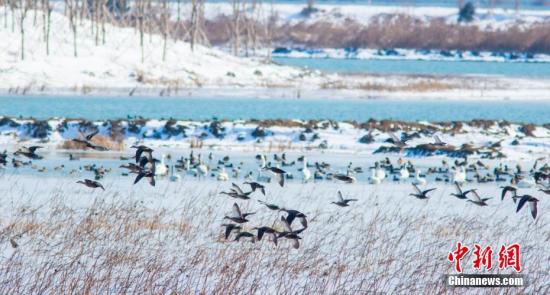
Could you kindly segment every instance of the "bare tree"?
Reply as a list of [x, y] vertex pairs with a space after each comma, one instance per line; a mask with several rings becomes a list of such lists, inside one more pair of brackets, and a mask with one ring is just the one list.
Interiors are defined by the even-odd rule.
[[101, 9], [101, 24], [102, 40], [102, 44], [105, 45], [106, 41], [106, 31], [105, 24], [107, 16], [109, 15], [108, 10], [107, 3], [108, 5], [107, 0], [102, 0]]
[[[248, 56], [250, 48], [254, 53], [257, 46], [258, 38], [258, 34], [256, 25], [260, 17], [261, 1], [259, 4], [257, 0], [251, 0], [251, 6], [249, 9], [245, 9], [245, 34], [246, 38], [245, 45], [245, 55]], [[246, 13], [246, 11], [250, 11], [250, 14]]]
[[169, 30], [169, 23], [168, 25], [169, 17], [169, 10], [167, 7], [167, 0], [162, 0], [162, 10], [161, 14], [162, 26], [163, 44], [163, 48], [162, 59], [164, 62], [166, 59], [167, 45]]
[[145, 0], [137, 0], [135, 1], [136, 9], [136, 15], [139, 34], [140, 38], [141, 57], [141, 61], [143, 64], [144, 60], [144, 20]]
[[204, 0], [191, 0], [192, 9], [191, 10], [191, 22], [189, 30], [187, 34], [189, 38], [191, 50], [194, 50], [194, 45], [199, 42], [204, 44], [204, 43], [208, 44], [208, 39], [204, 32]]
[[4, 7], [4, 28], [7, 29], [8, 23], [7, 25], [8, 15], [9, 0], [5, 0], [3, 1]]
[[240, 6], [241, 2], [240, 0], [232, 0], [232, 5], [233, 17], [231, 25], [231, 38], [232, 42], [233, 52], [234, 55], [238, 55], [240, 50], [240, 46], [241, 40], [240, 41], [241, 29], [241, 15], [242, 11]]
[[41, 0], [42, 11], [43, 21], [43, 30], [44, 40], [46, 47], [46, 54], [49, 55], [50, 51], [50, 45], [49, 47], [50, 41], [51, 18], [52, 8], [49, 1], [50, 0]]
[[273, 32], [277, 22], [277, 17], [274, 8], [273, 4], [273, 0], [270, 3], [270, 9], [269, 14], [265, 22], [265, 37], [267, 45], [267, 60], [270, 61], [272, 60], [271, 49], [273, 45], [272, 43], [273, 41]]
[[77, 29], [78, 23], [77, 25], [78, 18], [77, 20], [79, 8], [79, 0], [65, 0], [65, 5], [67, 13], [68, 13], [71, 29], [73, 33], [73, 43], [74, 57], [78, 57], [77, 50]]
[[25, 27], [24, 25], [25, 19], [30, 9], [32, 4], [31, 0], [20, 0], [18, 1], [19, 23], [20, 30], [21, 44], [21, 60], [25, 60]]
[[12, 33], [15, 33], [15, 18], [16, 12], [15, 12], [17, 4], [16, 5], [16, 0], [9, 0], [10, 7], [11, 13], [11, 18], [12, 22], [11, 23], [11, 27]]

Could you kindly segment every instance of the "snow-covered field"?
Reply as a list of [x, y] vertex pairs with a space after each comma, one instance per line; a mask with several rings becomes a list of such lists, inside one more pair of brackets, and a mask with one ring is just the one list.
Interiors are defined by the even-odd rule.
[[16, 94], [44, 93], [53, 94], [67, 93], [86, 94], [134, 95], [145, 94], [170, 95], [185, 93], [189, 91], [207, 91], [238, 96], [251, 92], [258, 96], [269, 96], [275, 94], [280, 96], [367, 97], [467, 99], [515, 99], [527, 97], [534, 99], [550, 99], [550, 87], [546, 79], [527, 79], [490, 77], [451, 77], [348, 75], [327, 74], [268, 63], [259, 58], [237, 58], [220, 50], [197, 46], [193, 52], [187, 42], [168, 40], [166, 58], [163, 62], [163, 37], [154, 34], [145, 36], [144, 61], [141, 63], [141, 52], [138, 32], [133, 29], [106, 25], [106, 43], [102, 44], [101, 37], [96, 46], [96, 37], [88, 20], [78, 21], [77, 58], [73, 56], [73, 42], [68, 18], [55, 10], [52, 14], [52, 25], [50, 37], [50, 55], [46, 54], [42, 23], [34, 23], [34, 12], [30, 11], [25, 21], [25, 59], [21, 60], [20, 34], [17, 27], [13, 32], [10, 26], [0, 28], [0, 38], [5, 41], [0, 44], [0, 92]]
[[[111, 144], [124, 149], [138, 141], [154, 147], [180, 148], [199, 147], [223, 151], [266, 151], [273, 152], [287, 150], [301, 151], [316, 150], [328, 152], [361, 153], [388, 152], [392, 153], [397, 151], [382, 149], [393, 145], [388, 141], [390, 131], [407, 140], [408, 147], [404, 151], [405, 155], [412, 156], [448, 155], [458, 157], [476, 155], [488, 158], [499, 157], [499, 153], [514, 160], [531, 159], [546, 155], [549, 150], [550, 129], [548, 125], [517, 124], [504, 121], [475, 120], [467, 122], [432, 123], [428, 122], [408, 122], [385, 120], [360, 123], [356, 122], [281, 120], [247, 121], [242, 120], [230, 121], [147, 120], [143, 119], [127, 120], [90, 121], [71, 119], [53, 119], [45, 121], [0, 117], [0, 145], [11, 149], [14, 144], [21, 145], [40, 144], [52, 150], [62, 148], [66, 142], [98, 130], [103, 143]], [[434, 149], [428, 145], [434, 142], [434, 134], [449, 145], [445, 149]]]

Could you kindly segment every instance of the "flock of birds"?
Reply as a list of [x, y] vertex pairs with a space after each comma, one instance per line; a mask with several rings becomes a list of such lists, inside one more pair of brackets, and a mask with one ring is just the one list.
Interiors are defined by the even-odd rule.
[[[421, 189], [428, 184], [428, 175], [436, 182], [452, 183], [456, 192], [451, 195], [479, 206], [486, 206], [490, 197], [480, 196], [476, 188], [464, 190], [462, 186], [469, 183], [503, 182], [501, 200], [509, 195], [517, 206], [516, 213], [528, 204], [533, 218], [537, 218], [537, 204], [540, 200], [529, 194], [520, 194], [521, 189], [536, 188], [544, 194], [550, 195], [550, 168], [549, 164], [539, 165], [544, 158], [537, 159], [529, 171], [525, 170], [518, 164], [514, 169], [500, 162], [492, 168], [480, 160], [469, 161], [468, 158], [458, 159], [451, 163], [444, 159], [439, 166], [428, 168], [424, 173], [410, 161], [399, 158], [395, 164], [388, 157], [369, 167], [371, 172], [368, 182], [374, 185], [389, 181], [412, 184], [413, 192], [409, 194], [418, 199], [427, 199], [436, 188]], [[332, 169], [330, 163], [322, 162], [309, 163], [304, 155], [293, 161], [288, 160], [286, 154], [273, 154], [273, 162], [269, 161], [267, 156], [263, 154], [255, 155], [259, 164], [257, 172], [251, 171], [244, 175], [244, 184], [251, 189], [246, 192], [234, 182], [228, 191], [220, 193], [242, 201], [250, 200], [253, 194], [266, 194], [265, 184], [274, 181], [284, 188], [286, 180], [296, 178], [289, 170], [296, 166], [303, 182], [326, 180], [333, 180], [348, 183], [357, 182], [357, 175], [363, 173], [362, 166], [354, 166], [351, 161], [344, 172]], [[239, 180], [243, 162], [233, 163], [228, 155], [221, 158], [216, 162], [210, 152], [207, 164], [200, 153], [197, 157], [191, 150], [189, 157], [182, 157], [176, 161], [175, 165], [166, 165], [164, 154], [160, 160], [153, 156], [153, 149], [144, 145], [131, 145], [136, 153], [131, 157], [121, 157], [122, 160], [134, 160], [118, 166], [126, 171], [123, 175], [135, 174], [134, 185], [145, 178], [151, 186], [155, 186], [157, 177], [169, 176], [170, 181], [176, 181], [182, 178], [175, 170], [199, 178], [212, 177], [220, 181], [227, 181], [232, 178]], [[226, 240], [233, 236], [235, 241], [248, 238], [252, 241], [260, 241], [267, 234], [276, 245], [281, 238], [292, 241], [295, 248], [299, 247], [302, 233], [307, 229], [307, 216], [298, 210], [285, 208], [257, 199], [259, 203], [271, 210], [286, 213], [269, 226], [258, 226], [246, 231], [244, 225], [254, 213], [243, 213], [237, 203], [233, 203], [232, 214], [224, 217], [231, 223], [224, 223]], [[44, 158], [37, 153], [41, 146], [21, 147], [13, 153], [12, 164], [16, 168]], [[76, 182], [87, 187], [105, 189], [99, 181], [110, 169], [91, 165], [84, 168], [95, 173], [95, 179], [84, 179]], [[91, 142], [97, 131], [73, 140], [84, 148], [102, 152], [109, 149]], [[339, 190], [337, 197], [333, 204], [345, 208], [358, 199], [346, 199]], [[390, 133], [390, 140], [395, 146], [403, 148], [407, 143]], [[8, 155], [6, 151], [0, 155], [0, 167], [8, 165]], [[302, 226], [298, 229], [293, 229], [294, 219], [299, 219]], [[434, 145], [446, 145], [436, 135]], [[25, 162], [18, 157], [28, 158], [30, 162]], [[225, 169], [231, 169], [231, 176]], [[70, 160], [76, 160], [71, 154]], [[210, 169], [212, 162], [214, 167]]]

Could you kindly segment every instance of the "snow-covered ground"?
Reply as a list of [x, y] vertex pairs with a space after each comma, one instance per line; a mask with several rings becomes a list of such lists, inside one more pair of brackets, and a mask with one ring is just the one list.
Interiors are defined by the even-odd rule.
[[141, 62], [139, 35], [134, 29], [106, 25], [106, 43], [102, 44], [101, 36], [96, 46], [96, 36], [87, 20], [79, 21], [77, 44], [78, 58], [73, 57], [73, 41], [68, 20], [62, 13], [52, 12], [52, 22], [50, 46], [51, 53], [47, 55], [42, 26], [40, 20], [34, 25], [34, 12], [30, 11], [25, 21], [25, 60], [21, 60], [20, 34], [18, 28], [13, 33], [10, 26], [0, 28], [0, 38], [5, 41], [0, 44], [0, 91], [4, 93], [95, 94], [105, 93], [121, 95], [155, 94], [168, 95], [193, 90], [202, 90], [238, 95], [251, 92], [259, 96], [268, 96], [273, 93], [284, 96], [306, 94], [315, 98], [317, 92], [325, 93], [330, 92], [339, 97], [377, 97], [487, 99], [519, 98], [550, 99], [550, 84], [544, 79], [490, 78], [477, 76], [469, 77], [378, 76], [368, 75], [349, 76], [333, 74], [327, 74], [268, 63], [259, 58], [238, 58], [219, 50], [198, 46], [192, 52], [188, 43], [168, 40], [166, 60], [162, 62], [163, 50], [163, 38], [158, 35], [145, 35], [144, 62]]
[[137, 87], [142, 88], [194, 88], [204, 86], [216, 86], [221, 88], [225, 86], [240, 87], [252, 86], [261, 87], [272, 87], [294, 85], [310, 74], [298, 69], [272, 64], [267, 64], [257, 59], [241, 59], [214, 49], [198, 46], [192, 52], [188, 43], [169, 40], [165, 61], [163, 63], [163, 38], [158, 35], [145, 36], [144, 63], [141, 62], [141, 55], [139, 33], [130, 28], [123, 28], [106, 25], [106, 42], [103, 46], [100, 36], [98, 46], [89, 21], [83, 21], [78, 29], [77, 50], [78, 58], [73, 56], [73, 41], [68, 18], [57, 12], [52, 13], [52, 22], [50, 46], [51, 51], [50, 55], [46, 55], [46, 45], [41, 24], [33, 26], [32, 11], [25, 24], [27, 31], [25, 35], [25, 59], [21, 61], [20, 35], [18, 31], [12, 32], [9, 27], [0, 29], [0, 38], [5, 41], [0, 46], [0, 76], [3, 81], [1, 88], [5, 91], [9, 89], [45, 90], [51, 92], [57, 89], [64, 90], [82, 91], [98, 89], [125, 89], [126, 93]]
[[[63, 148], [66, 142], [97, 130], [103, 139], [102, 144], [112, 144], [123, 151], [137, 141], [156, 148], [163, 147], [174, 150], [191, 147], [222, 151], [268, 152], [283, 151], [303, 151], [314, 150], [329, 153], [361, 154], [386, 153], [396, 155], [402, 152], [404, 156], [426, 156], [443, 155], [455, 157], [471, 156], [485, 158], [506, 158], [514, 160], [533, 160], [547, 155], [550, 148], [548, 141], [550, 134], [549, 126], [522, 125], [493, 121], [482, 121], [438, 123], [423, 122], [413, 123], [394, 121], [377, 121], [362, 123], [352, 122], [283, 120], [279, 121], [204, 121], [152, 120], [121, 120], [92, 122], [80, 120], [54, 119], [47, 121], [4, 118], [0, 121], [0, 147], [15, 151], [15, 145], [41, 144], [52, 151]], [[392, 145], [388, 140], [388, 130], [393, 130], [397, 136], [408, 139], [408, 147], [402, 151], [383, 149]], [[434, 143], [434, 134], [449, 145], [447, 149], [433, 149], [425, 144]]]

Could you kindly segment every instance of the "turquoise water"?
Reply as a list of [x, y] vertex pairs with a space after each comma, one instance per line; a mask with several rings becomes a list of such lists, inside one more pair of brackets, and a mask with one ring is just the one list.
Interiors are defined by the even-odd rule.
[[411, 121], [425, 120], [431, 121], [469, 120], [478, 118], [487, 119], [505, 119], [513, 122], [550, 123], [550, 101], [492, 101], [384, 100], [348, 99], [344, 100], [292, 99], [223, 98], [143, 97], [95, 97], [63, 96], [0, 96], [0, 115], [30, 117], [45, 119], [53, 117], [84, 118], [92, 120], [103, 119], [114, 119], [137, 115], [147, 118], [166, 119], [170, 118], [200, 120], [216, 118], [224, 119], [325, 119], [366, 121], [371, 118], [378, 119], [395, 119]]
[[550, 77], [550, 64], [541, 62], [487, 62], [465, 61], [435, 61], [413, 60], [375, 60], [353, 59], [311, 58], [274, 58], [274, 61], [283, 64], [321, 70], [326, 72], [349, 73], [411, 74], [430, 75], [495, 75], [515, 77]]

